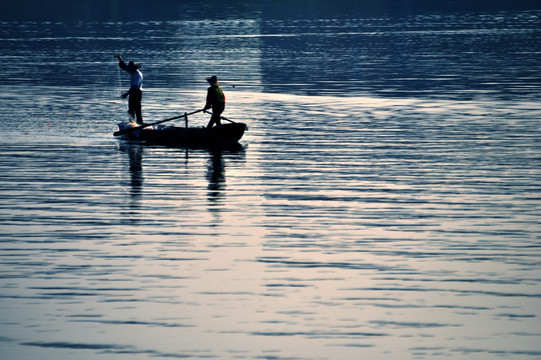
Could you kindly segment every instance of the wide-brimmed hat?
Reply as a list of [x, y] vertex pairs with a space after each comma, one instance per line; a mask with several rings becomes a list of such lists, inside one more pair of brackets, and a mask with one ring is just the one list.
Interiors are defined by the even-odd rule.
[[218, 81], [216, 76], [212, 76], [210, 77], [206, 77], [206, 80], [211, 84], [216, 84]]
[[141, 65], [134, 62], [135, 61], [130, 61], [127, 66], [127, 69], [132, 72], [134, 72], [141, 68]]

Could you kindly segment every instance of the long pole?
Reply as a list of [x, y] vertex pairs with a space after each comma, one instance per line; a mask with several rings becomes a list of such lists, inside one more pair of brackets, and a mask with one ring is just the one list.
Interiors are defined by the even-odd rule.
[[202, 111], [204, 110], [202, 109], [189, 113], [185, 113], [182, 115], [177, 116], [159, 121], [153, 123], [145, 124], [138, 126], [133, 127], [124, 129], [113, 133], [114, 136], [118, 136], [135, 131], [151, 126], [165, 122], [185, 117], [187, 118], [188, 115], [192, 115]]

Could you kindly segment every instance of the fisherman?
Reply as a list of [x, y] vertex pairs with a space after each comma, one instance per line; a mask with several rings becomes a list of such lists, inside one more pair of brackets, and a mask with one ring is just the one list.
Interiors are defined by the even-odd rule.
[[221, 125], [221, 115], [225, 108], [225, 97], [216, 76], [212, 76], [206, 78], [210, 85], [208, 89], [205, 107], [204, 106], [203, 111], [212, 108], [213, 113], [209, 122], [206, 128], [211, 128], [214, 124]]
[[129, 90], [121, 95], [122, 98], [125, 98], [129, 96], [128, 107], [128, 113], [132, 119], [136, 119], [137, 125], [142, 125], [143, 121], [141, 109], [142, 91], [142, 87], [143, 75], [139, 69], [142, 66], [132, 61], [131, 61], [126, 65], [121, 56], [117, 54], [113, 56], [119, 60], [119, 67], [131, 74], [130, 75], [130, 86]]

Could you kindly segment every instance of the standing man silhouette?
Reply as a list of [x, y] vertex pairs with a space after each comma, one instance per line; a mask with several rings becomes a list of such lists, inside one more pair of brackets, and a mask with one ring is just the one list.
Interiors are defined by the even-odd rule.
[[212, 76], [206, 78], [210, 85], [208, 89], [205, 107], [203, 110], [205, 111], [208, 109], [212, 108], [213, 112], [212, 116], [206, 128], [211, 128], [214, 124], [221, 125], [221, 114], [225, 108], [225, 97], [216, 76]]
[[132, 61], [131, 61], [126, 65], [121, 56], [115, 53], [114, 57], [118, 59], [120, 68], [126, 71], [130, 74], [130, 87], [128, 91], [121, 95], [122, 98], [125, 98], [129, 96], [128, 107], [128, 112], [131, 118], [136, 120], [137, 125], [142, 125], [143, 121], [141, 109], [142, 91], [142, 87], [143, 75], [139, 69], [142, 66]]

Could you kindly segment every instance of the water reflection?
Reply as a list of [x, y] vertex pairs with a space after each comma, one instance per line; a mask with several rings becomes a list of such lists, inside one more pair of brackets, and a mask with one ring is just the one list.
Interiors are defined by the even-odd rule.
[[132, 198], [138, 198], [141, 196], [141, 192], [144, 178], [143, 175], [142, 161], [143, 153], [143, 147], [141, 143], [135, 142], [120, 142], [119, 145], [119, 149], [120, 151], [128, 154], [129, 158], [129, 167], [128, 167], [130, 178], [130, 194]]
[[[146, 151], [151, 160], [147, 160], [150, 170], [147, 188], [155, 187], [151, 170], [155, 165], [164, 161], [164, 156], [182, 156], [176, 159], [181, 160], [169, 170], [175, 175], [170, 179], [160, 179], [168, 182], [172, 180], [180, 181], [175, 187], [180, 191], [174, 195], [167, 195], [178, 197], [177, 204], [185, 204], [189, 202], [191, 207], [196, 206], [202, 198], [207, 200], [206, 208], [213, 217], [215, 224], [221, 222], [218, 216], [224, 209], [224, 203], [226, 195], [226, 169], [228, 161], [238, 162], [244, 159], [245, 153], [242, 145], [238, 144], [234, 146], [206, 148], [182, 148], [180, 153], [176, 147], [147, 147]], [[139, 142], [122, 141], [118, 146], [119, 151], [128, 155], [127, 164], [127, 173], [128, 177], [123, 183], [129, 195], [126, 199], [127, 218], [140, 214], [142, 206], [144, 189], [143, 161], [144, 145]], [[203, 176], [207, 183], [205, 194], [200, 194], [199, 199], [195, 193], [187, 198], [183, 190], [192, 187], [194, 183], [198, 184]], [[155, 151], [162, 151], [166, 149], [166, 154], [159, 154]], [[171, 160], [171, 164], [175, 164], [175, 160]], [[150, 194], [153, 190], [146, 189]], [[169, 150], [173, 151], [172, 155]]]
[[129, 168], [131, 179], [131, 190], [130, 194], [134, 197], [139, 197], [141, 193], [141, 190], [143, 183], [142, 159], [143, 149], [142, 145], [138, 144], [132, 144], [128, 147], [129, 161]]
[[140, 203], [142, 198], [143, 180], [144, 180], [142, 163], [143, 153], [143, 147], [141, 143], [137, 142], [121, 142], [119, 145], [119, 152], [127, 153], [129, 158], [128, 167], [129, 180], [128, 184], [129, 192], [129, 196], [127, 204], [128, 214], [122, 218], [128, 218], [130, 223], [138, 222], [132, 218], [132, 216], [138, 214], [141, 207]]
[[230, 160], [244, 159], [244, 148], [240, 145], [237, 147], [227, 149], [219, 148], [210, 149], [209, 152], [210, 157], [207, 162], [206, 177], [208, 182], [207, 191], [207, 198], [208, 202], [207, 209], [209, 213], [213, 216], [214, 224], [218, 224], [222, 223], [220, 216], [220, 213], [225, 210], [226, 186], [226, 161], [223, 156], [225, 156]]
[[208, 186], [208, 196], [210, 207], [209, 209], [213, 209], [212, 205], [216, 205], [223, 196], [222, 192], [225, 188], [225, 166], [223, 158], [223, 153], [221, 149], [210, 151], [211, 156], [208, 162], [207, 174]]

